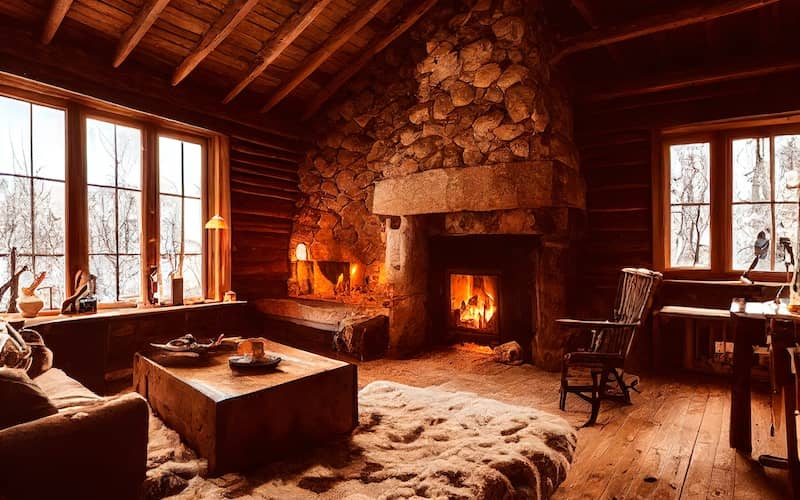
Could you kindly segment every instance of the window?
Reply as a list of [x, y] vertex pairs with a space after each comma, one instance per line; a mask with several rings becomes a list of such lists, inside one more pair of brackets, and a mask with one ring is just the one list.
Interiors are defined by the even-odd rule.
[[203, 224], [202, 193], [203, 147], [199, 144], [168, 137], [159, 136], [159, 196], [160, 218], [160, 251], [162, 282], [161, 289], [168, 293], [171, 288], [166, 282], [172, 274], [183, 275], [184, 298], [192, 298], [203, 297], [203, 265], [202, 256]]
[[141, 294], [141, 183], [142, 159], [141, 130], [91, 118], [86, 120], [86, 150], [89, 226], [89, 263], [91, 272], [97, 276], [97, 297], [102, 302], [113, 302], [138, 299]]
[[[798, 203], [800, 187], [800, 120], [798, 116], [797, 125], [774, 126], [764, 123], [748, 123], [746, 128], [724, 123], [719, 130], [692, 129], [692, 135], [669, 137], [663, 143], [663, 160], [661, 169], [664, 189], [654, 195], [654, 212], [663, 223], [654, 227], [656, 240], [663, 240], [663, 246], [655, 245], [656, 266], [680, 274], [736, 277], [756, 262], [755, 272], [760, 279], [785, 278], [789, 257], [784, 253], [788, 242], [798, 255]], [[756, 246], [766, 247], [757, 253]]]
[[[46, 279], [39, 288], [46, 307], [59, 307], [65, 292], [65, 167], [66, 163], [65, 144], [65, 111], [0, 96], [0, 284], [5, 283], [14, 271], [26, 266], [33, 273], [47, 272]], [[17, 250], [16, 269], [12, 271], [10, 259], [13, 248]], [[21, 283], [26, 285], [33, 279], [31, 274], [22, 275]], [[8, 293], [0, 305], [3, 311], [8, 307]]]

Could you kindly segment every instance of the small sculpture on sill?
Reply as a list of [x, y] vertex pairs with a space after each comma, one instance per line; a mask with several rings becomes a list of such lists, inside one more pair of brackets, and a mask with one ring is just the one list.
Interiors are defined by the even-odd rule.
[[69, 297], [62, 303], [61, 314], [94, 313], [97, 311], [97, 299], [95, 295], [96, 289], [96, 276], [80, 270], [76, 272], [74, 280], [75, 293]]
[[6, 313], [17, 313], [17, 302], [19, 286], [19, 278], [22, 273], [28, 271], [28, 267], [24, 266], [18, 270], [15, 271], [16, 265], [17, 251], [16, 247], [12, 247], [10, 254], [10, 265], [9, 265], [11, 277], [7, 282], [0, 286], [0, 298], [1, 300], [6, 291], [10, 289], [10, 298]]
[[38, 312], [42, 309], [44, 302], [35, 292], [36, 290], [41, 284], [46, 276], [46, 272], [42, 271], [39, 275], [35, 277], [32, 283], [28, 286], [21, 289], [23, 295], [17, 300], [17, 304], [23, 318], [32, 318], [37, 316]]

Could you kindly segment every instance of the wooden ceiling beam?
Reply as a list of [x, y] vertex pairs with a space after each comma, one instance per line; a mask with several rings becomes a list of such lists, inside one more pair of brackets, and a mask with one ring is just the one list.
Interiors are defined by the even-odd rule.
[[129, 26], [123, 34], [118, 44], [112, 65], [116, 68], [120, 66], [140, 41], [170, 1], [168, 0], [146, 0], [144, 4]]
[[335, 77], [317, 94], [307, 107], [301, 119], [306, 120], [316, 113], [322, 105], [369, 62], [372, 58], [409, 29], [429, 10], [436, 4], [438, 0], [423, 0], [406, 16], [402, 22], [386, 35], [379, 35], [369, 42], [365, 51], [360, 54], [353, 60], [349, 62], [344, 70], [337, 73]]
[[258, 53], [247, 74], [226, 96], [223, 102], [228, 103], [241, 93], [244, 89], [264, 72], [268, 66], [274, 62], [317, 17], [327, 6], [332, 0], [306, 0], [297, 12], [289, 18], [277, 29], [269, 40]]
[[720, 68], [714, 68], [677, 75], [667, 76], [663, 75], [638, 82], [624, 87], [597, 92], [588, 92], [582, 96], [579, 92], [579, 99], [585, 102], [598, 102], [662, 92], [702, 86], [729, 81], [760, 77], [787, 72], [800, 69], [800, 60], [780, 61], [774, 61], [768, 62], [763, 61], [756, 65]]
[[[598, 19], [595, 13], [585, 0], [571, 0], [572, 5], [578, 12], [581, 17], [592, 30], [598, 29], [600, 24]], [[613, 61], [618, 65], [622, 65], [622, 57], [620, 53], [619, 48], [611, 45], [607, 46], [607, 50]]]
[[54, 0], [44, 26], [41, 41], [44, 44], [49, 44], [52, 40], [66, 15], [74, 0]]
[[626, 25], [622, 25], [604, 29], [593, 30], [564, 40], [552, 59], [553, 64], [569, 55], [579, 52], [616, 43], [682, 27], [761, 8], [778, 2], [780, 0], [729, 0], [723, 3], [712, 5], [694, 5], [690, 7], [644, 18]]
[[174, 71], [171, 81], [172, 86], [177, 85], [193, 71], [210, 53], [216, 49], [244, 19], [257, 4], [260, 0], [233, 0], [227, 6], [222, 14], [204, 34], [201, 40]]
[[323, 44], [314, 53], [307, 57], [291, 75], [270, 97], [261, 110], [262, 113], [267, 112], [273, 108], [279, 103], [350, 39], [386, 6], [390, 0], [364, 0], [356, 8], [343, 22], [338, 25]]

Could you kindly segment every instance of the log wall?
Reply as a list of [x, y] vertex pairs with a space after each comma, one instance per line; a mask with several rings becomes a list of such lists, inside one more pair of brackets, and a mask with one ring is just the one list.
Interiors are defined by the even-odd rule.
[[288, 147], [284, 148], [260, 142], [256, 139], [233, 136], [230, 143], [231, 189], [232, 271], [232, 286], [241, 299], [250, 300], [266, 297], [286, 296], [287, 292], [289, 242], [298, 191], [297, 165], [302, 157], [301, 152]]

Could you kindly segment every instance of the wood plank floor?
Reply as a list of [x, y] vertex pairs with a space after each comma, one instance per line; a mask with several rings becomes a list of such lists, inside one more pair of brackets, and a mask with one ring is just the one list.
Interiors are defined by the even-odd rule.
[[[596, 426], [579, 430], [577, 453], [570, 473], [556, 494], [554, 499], [633, 499], [637, 498], [684, 499], [725, 498], [734, 499], [788, 499], [786, 471], [764, 469], [748, 457], [736, 453], [728, 446], [729, 390], [726, 380], [695, 375], [679, 375], [674, 377], [643, 377], [640, 386], [642, 393], [633, 395], [634, 405], [604, 404]], [[568, 397], [566, 413], [558, 410], [558, 374], [546, 372], [530, 365], [509, 366], [496, 363], [484, 354], [450, 348], [432, 351], [410, 360], [380, 360], [358, 363], [360, 388], [375, 380], [390, 380], [419, 387], [436, 386], [450, 390], [467, 391], [513, 404], [532, 406], [561, 416], [577, 427], [588, 418], [588, 404], [573, 396]], [[753, 428], [753, 458], [765, 453], [786, 456], [782, 425], [770, 438], [770, 409], [766, 389], [754, 395]]]

